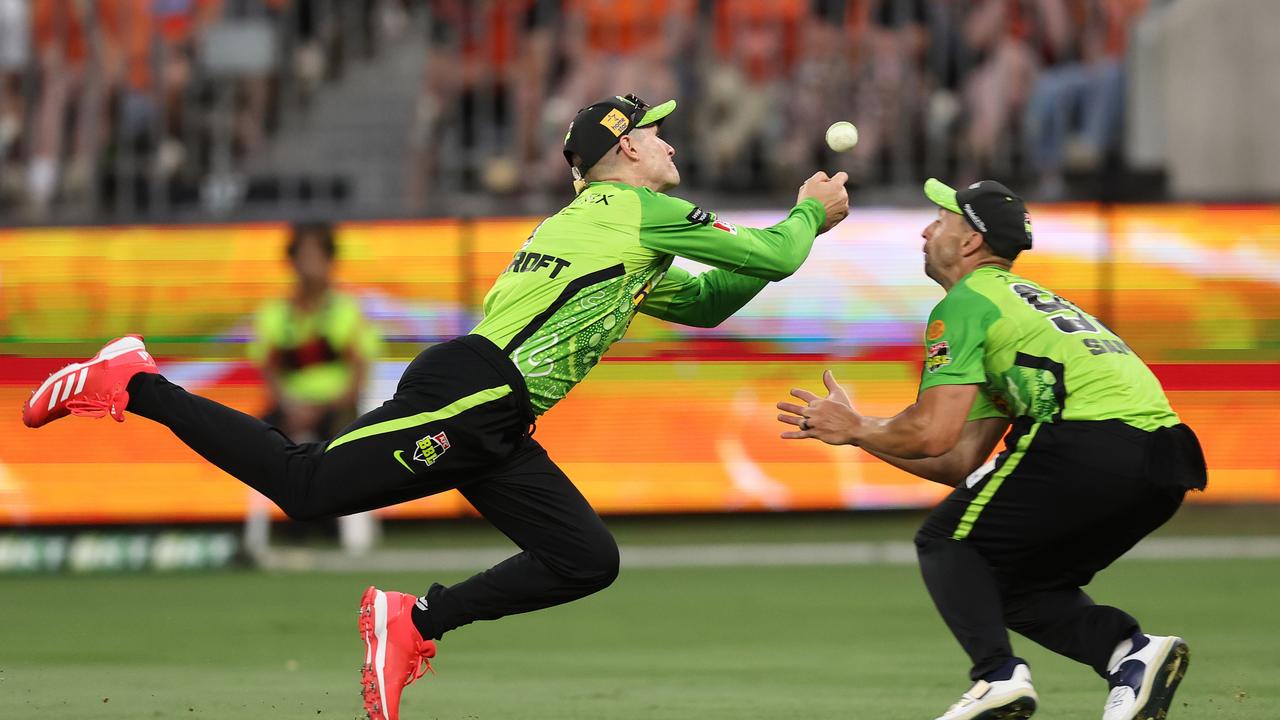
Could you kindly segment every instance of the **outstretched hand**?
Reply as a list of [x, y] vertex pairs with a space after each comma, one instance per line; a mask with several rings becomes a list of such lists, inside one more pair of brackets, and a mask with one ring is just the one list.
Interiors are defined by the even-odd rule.
[[848, 394], [836, 380], [830, 369], [823, 373], [823, 382], [828, 392], [824, 399], [805, 389], [792, 389], [791, 395], [807, 403], [803, 406], [789, 402], [778, 402], [776, 408], [784, 412], [777, 416], [778, 421], [800, 428], [780, 433], [783, 439], [796, 439], [815, 438], [832, 445], [855, 444], [855, 438], [864, 418], [853, 408]]
[[848, 174], [842, 171], [829, 178], [825, 172], [819, 171], [805, 181], [798, 193], [797, 204], [810, 197], [818, 200], [823, 204], [826, 214], [825, 221], [817, 234], [825, 233], [846, 217], [849, 212], [849, 200], [845, 184], [848, 180]]

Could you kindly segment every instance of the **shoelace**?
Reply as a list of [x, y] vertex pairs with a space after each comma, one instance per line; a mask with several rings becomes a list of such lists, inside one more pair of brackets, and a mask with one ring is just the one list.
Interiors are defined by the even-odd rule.
[[78, 416], [100, 418], [106, 416], [110, 410], [116, 403], [116, 394], [98, 394], [92, 397], [87, 396], [68, 401], [65, 405], [72, 415]]
[[[415, 652], [415, 661], [413, 667], [406, 678], [405, 686], [411, 684], [417, 679], [422, 678], [429, 670], [433, 675], [435, 672], [430, 662], [430, 658], [434, 657], [435, 651], [433, 646], [429, 645], [420, 646]], [[421, 648], [426, 647], [426, 652]]]

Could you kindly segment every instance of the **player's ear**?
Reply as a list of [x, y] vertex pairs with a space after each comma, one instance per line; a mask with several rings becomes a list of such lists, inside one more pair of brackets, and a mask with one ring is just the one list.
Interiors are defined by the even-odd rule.
[[962, 255], [967, 256], [977, 252], [982, 249], [985, 243], [985, 239], [982, 233], [975, 231], [970, 231], [962, 242], [961, 249]]
[[639, 151], [635, 144], [634, 136], [629, 133], [619, 138], [618, 151], [631, 160], [639, 160]]

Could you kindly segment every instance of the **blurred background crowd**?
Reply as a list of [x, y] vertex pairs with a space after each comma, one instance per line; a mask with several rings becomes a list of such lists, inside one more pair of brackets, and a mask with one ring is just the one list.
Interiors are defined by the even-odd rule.
[[[606, 94], [633, 92], [654, 103], [675, 96], [682, 106], [667, 126], [688, 189], [734, 202], [773, 202], [817, 168], [850, 171], [853, 185], [884, 203], [915, 195], [921, 178], [934, 174], [958, 181], [996, 175], [1034, 199], [1159, 198], [1165, 187], [1161, 157], [1143, 163], [1135, 126], [1162, 132], [1157, 116], [1130, 117], [1137, 91], [1127, 84], [1135, 35], [1173, 1], [1169, 0], [29, 0], [0, 0], [0, 212], [23, 221], [58, 222], [205, 217], [290, 217], [318, 204], [352, 215], [518, 214], [552, 210], [568, 197], [569, 184], [558, 146], [576, 109]], [[857, 150], [835, 157], [823, 145], [823, 129], [839, 118], [852, 120], [862, 132]]]

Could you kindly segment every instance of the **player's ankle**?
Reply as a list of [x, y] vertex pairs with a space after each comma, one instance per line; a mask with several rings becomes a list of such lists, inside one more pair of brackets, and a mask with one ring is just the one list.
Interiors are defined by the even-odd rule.
[[436, 622], [431, 609], [431, 596], [438, 596], [440, 591], [445, 587], [437, 583], [432, 585], [426, 594], [418, 597], [411, 612], [411, 619], [422, 640], [439, 640], [443, 633]]
[[1018, 665], [1027, 665], [1026, 661], [1016, 656], [1012, 656], [1007, 659], [997, 668], [989, 672], [985, 673], [978, 679], [990, 682], [1004, 681], [1012, 678], [1015, 670]]

